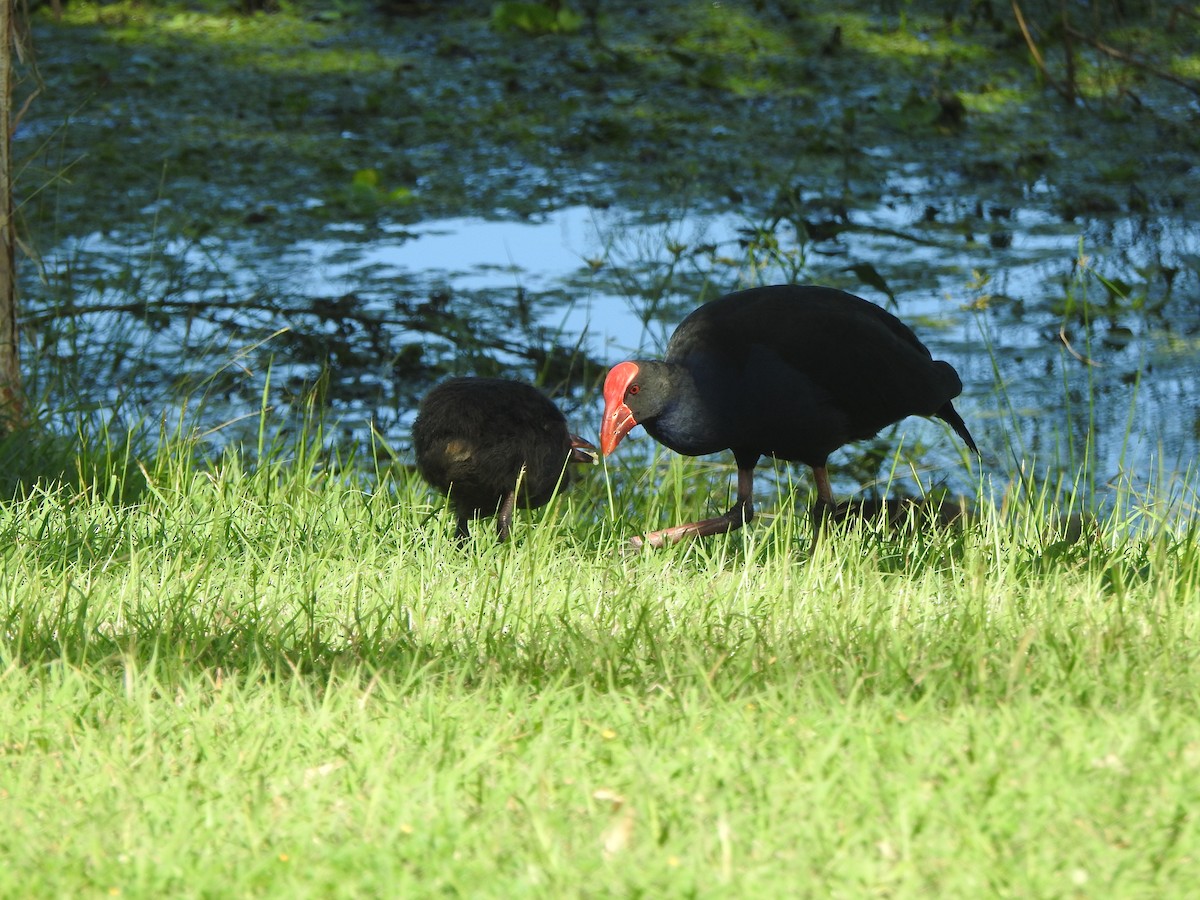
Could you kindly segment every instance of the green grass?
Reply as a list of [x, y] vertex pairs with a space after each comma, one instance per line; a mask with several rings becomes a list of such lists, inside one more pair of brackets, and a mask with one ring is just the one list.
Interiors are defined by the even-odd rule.
[[807, 518], [762, 486], [763, 519], [741, 533], [664, 552], [622, 555], [619, 542], [635, 530], [698, 511], [693, 462], [672, 459], [660, 498], [637, 500], [634, 468], [613, 471], [614, 517], [601, 469], [542, 513], [519, 513], [514, 542], [498, 547], [482, 526], [464, 553], [453, 544], [451, 521], [414, 477], [340, 474], [302, 441], [251, 467], [234, 455], [203, 465], [178, 446], [70, 487], [46, 484], [0, 506], [0, 810], [0, 896], [909, 896], [1187, 896], [1200, 858], [1200, 665], [1200, 566], [1193, 492], [1163, 484], [1122, 500], [1072, 543], [1057, 534], [1055, 494], [987, 505], [965, 530], [889, 536], [864, 528], [830, 536], [810, 554]]

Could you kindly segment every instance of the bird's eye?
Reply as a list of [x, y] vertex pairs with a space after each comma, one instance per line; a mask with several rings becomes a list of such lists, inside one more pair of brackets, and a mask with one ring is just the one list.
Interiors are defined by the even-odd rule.
[[630, 395], [637, 395], [640, 391], [640, 385], [635, 383], [630, 386], [626, 392]]

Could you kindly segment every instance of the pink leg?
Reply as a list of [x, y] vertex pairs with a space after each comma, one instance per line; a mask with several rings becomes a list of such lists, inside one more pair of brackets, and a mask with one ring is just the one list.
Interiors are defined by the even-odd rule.
[[721, 516], [675, 526], [650, 533], [643, 537], [635, 536], [628, 541], [632, 549], [641, 549], [647, 545], [657, 548], [675, 544], [685, 539], [693, 537], [702, 537], [730, 532], [736, 530], [753, 519], [754, 513], [752, 498], [753, 486], [753, 469], [738, 469], [738, 481], [737, 498], [733, 507]]

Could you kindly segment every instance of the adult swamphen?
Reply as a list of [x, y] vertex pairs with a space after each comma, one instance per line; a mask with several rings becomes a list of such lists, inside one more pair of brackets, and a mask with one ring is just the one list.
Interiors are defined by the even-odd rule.
[[735, 530], [753, 518], [753, 469], [762, 455], [808, 464], [814, 472], [820, 504], [832, 510], [834, 501], [826, 470], [828, 454], [847, 443], [868, 438], [909, 415], [935, 416], [947, 422], [976, 454], [978, 450], [966, 426], [950, 402], [962, 391], [961, 379], [949, 363], [936, 360], [906, 325], [882, 308], [846, 292], [818, 286], [778, 285], [731, 293], [697, 308], [682, 321], [669, 340], [663, 361], [626, 361], [611, 368], [604, 384], [605, 411], [600, 431], [602, 453], [610, 454], [633, 427], [640, 423], [657, 441], [682, 454], [696, 456], [732, 448], [738, 468], [737, 501], [725, 515], [650, 533], [644, 540], [654, 546]]
[[431, 390], [422, 401], [412, 432], [417, 470], [430, 485], [450, 498], [457, 515], [457, 535], [462, 541], [469, 537], [469, 518], [496, 515], [499, 541], [505, 541], [510, 531], [514, 507], [537, 508], [546, 504], [558, 488], [568, 483], [567, 461], [595, 463], [594, 446], [569, 432], [562, 412], [533, 386], [501, 378], [451, 378]]

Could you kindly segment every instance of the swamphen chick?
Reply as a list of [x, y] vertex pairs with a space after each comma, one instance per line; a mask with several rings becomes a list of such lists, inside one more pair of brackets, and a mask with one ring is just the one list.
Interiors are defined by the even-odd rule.
[[469, 520], [474, 517], [496, 515], [498, 539], [504, 542], [510, 533], [514, 507], [538, 508], [546, 504], [560, 487], [569, 482], [568, 462], [597, 462], [593, 445], [569, 432], [563, 414], [549, 399], [530, 385], [501, 378], [451, 378], [431, 390], [422, 401], [412, 433], [418, 471], [431, 486], [448, 496], [457, 513], [457, 535], [462, 541], [469, 537]]

